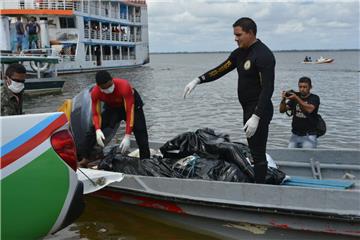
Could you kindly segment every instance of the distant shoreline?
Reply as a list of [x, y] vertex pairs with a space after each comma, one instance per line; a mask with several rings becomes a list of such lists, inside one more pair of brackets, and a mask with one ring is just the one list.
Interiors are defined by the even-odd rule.
[[[319, 49], [315, 49], [313, 50], [274, 50], [273, 52], [314, 52], [339, 52], [356, 51], [360, 51], [360, 49]], [[188, 52], [186, 51], [180, 51], [176, 52], [150, 52], [150, 54], [204, 54], [223, 53], [229, 53], [232, 51], [203, 51]]]

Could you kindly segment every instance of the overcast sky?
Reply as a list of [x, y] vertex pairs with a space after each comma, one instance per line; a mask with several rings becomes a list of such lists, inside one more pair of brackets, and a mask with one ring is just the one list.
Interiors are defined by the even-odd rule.
[[237, 47], [233, 34], [232, 24], [240, 17], [250, 17], [257, 23], [258, 31], [257, 37], [273, 50], [332, 49], [359, 49], [359, 0], [327, 1], [318, 0], [312, 1], [266, 1], [212, 0], [147, 0], [148, 8], [149, 33], [150, 43], [150, 52], [205, 51], [231, 51]]

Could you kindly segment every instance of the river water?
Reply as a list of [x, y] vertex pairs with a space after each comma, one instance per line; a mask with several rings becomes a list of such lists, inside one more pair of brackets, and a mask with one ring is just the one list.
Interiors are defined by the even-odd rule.
[[[191, 80], [217, 65], [227, 58], [228, 53], [199, 53], [197, 54], [151, 54], [150, 64], [140, 67], [115, 70], [111, 70], [112, 76], [128, 79], [141, 95], [145, 103], [144, 109], [146, 117], [150, 141], [166, 141], [185, 131], [194, 131], [199, 128], [208, 127], [229, 134], [232, 141], [246, 142], [245, 136], [242, 130], [242, 110], [237, 99], [237, 75], [236, 70], [214, 82], [198, 86], [185, 101], [182, 97], [184, 86]], [[335, 51], [333, 52], [279, 52], [275, 53], [277, 63], [276, 70], [275, 90], [273, 95], [274, 115], [270, 127], [268, 147], [272, 148], [287, 147], [291, 129], [291, 118], [277, 111], [282, 90], [297, 89], [298, 79], [302, 76], [309, 76], [313, 82], [312, 92], [320, 96], [321, 102], [319, 112], [327, 123], [327, 134], [319, 139], [319, 148], [334, 149], [359, 149], [360, 143], [360, 116], [359, 51]], [[127, 207], [115, 206], [110, 203], [88, 198], [86, 211], [76, 223], [55, 235], [53, 239], [211, 239], [207, 237], [180, 229], [175, 226], [170, 227], [147, 218], [135, 211], [126, 211]], [[55, 111], [65, 99], [71, 98], [87, 86], [94, 83], [95, 73], [86, 73], [60, 76], [66, 80], [62, 94], [27, 98], [24, 104], [25, 113], [37, 113]], [[302, 64], [305, 55], [310, 56], [315, 59], [321, 56], [335, 58], [335, 62], [330, 64]]]

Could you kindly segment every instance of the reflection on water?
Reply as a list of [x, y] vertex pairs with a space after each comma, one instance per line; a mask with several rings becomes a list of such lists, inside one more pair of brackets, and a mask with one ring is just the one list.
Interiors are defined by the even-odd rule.
[[[166, 141], [178, 134], [187, 131], [192, 131], [207, 126], [231, 135], [231, 140], [245, 142], [245, 136], [242, 130], [242, 110], [237, 99], [237, 75], [235, 70], [214, 83], [199, 85], [185, 101], [182, 97], [184, 86], [191, 80], [223, 61], [229, 54], [175, 54], [151, 55], [151, 64], [141, 67], [111, 71], [113, 76], [128, 79], [141, 95], [145, 103], [144, 109], [146, 116], [150, 140], [157, 141]], [[277, 111], [282, 90], [297, 89], [297, 81], [302, 76], [309, 76], [313, 81], [313, 92], [321, 97], [320, 113], [326, 121], [328, 130], [325, 136], [319, 138], [319, 148], [352, 148], [359, 149], [360, 142], [359, 85], [359, 52], [288, 52], [275, 54], [277, 59], [275, 89], [273, 97], [274, 110], [274, 116], [270, 126], [268, 147], [286, 147], [289, 139], [291, 127], [291, 119]], [[54, 236], [55, 239], [208, 239], [211, 238], [171, 227], [144, 217], [137, 211], [130, 210], [124, 205], [115, 206], [111, 203], [87, 198], [87, 206], [84, 215], [74, 224]], [[24, 108], [26, 113], [37, 113], [55, 111], [62, 103], [64, 99], [71, 98], [87, 86], [94, 83], [94, 73], [63, 75], [65, 81], [64, 91], [61, 95], [34, 97], [26, 99]], [[331, 64], [300, 64], [306, 54], [314, 59], [320, 56], [325, 56], [335, 58], [335, 62]]]

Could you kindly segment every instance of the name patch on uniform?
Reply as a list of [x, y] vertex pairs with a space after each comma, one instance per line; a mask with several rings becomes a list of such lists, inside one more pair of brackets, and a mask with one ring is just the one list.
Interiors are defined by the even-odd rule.
[[248, 60], [246, 61], [245, 61], [244, 65], [244, 69], [247, 70], [249, 70], [251, 66], [251, 62], [252, 61]]

